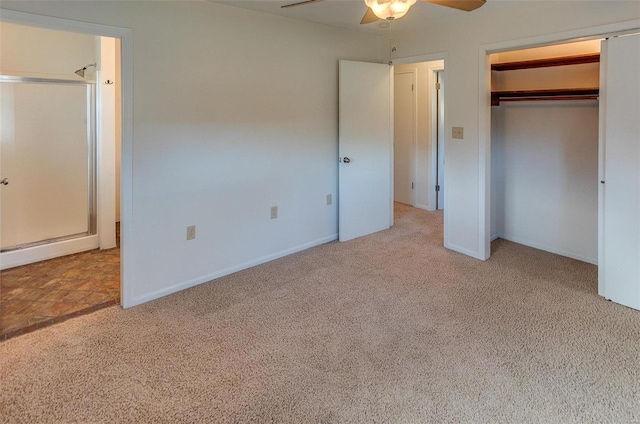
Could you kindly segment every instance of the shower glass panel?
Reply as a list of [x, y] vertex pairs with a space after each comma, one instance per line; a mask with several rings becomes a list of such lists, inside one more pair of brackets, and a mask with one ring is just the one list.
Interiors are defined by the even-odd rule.
[[8, 184], [0, 186], [0, 248], [2, 252], [58, 241], [95, 234], [96, 226], [95, 172], [96, 168], [95, 128], [95, 84], [82, 81], [24, 78], [0, 76], [0, 180], [5, 178]]

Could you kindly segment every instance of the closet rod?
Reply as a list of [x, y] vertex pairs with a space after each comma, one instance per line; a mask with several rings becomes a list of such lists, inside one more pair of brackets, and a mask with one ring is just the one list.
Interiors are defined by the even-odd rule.
[[497, 106], [503, 101], [521, 101], [544, 100], [566, 100], [589, 99], [597, 99], [599, 95], [599, 88], [577, 88], [575, 89], [527, 90], [511, 91], [494, 91], [491, 95], [491, 104]]
[[529, 97], [507, 98], [503, 98], [499, 99], [499, 102], [506, 102], [527, 101], [532, 101], [545, 100], [549, 101], [554, 100], [598, 100], [600, 96], [593, 96], [589, 95], [587, 96], [568, 96], [546, 97]]

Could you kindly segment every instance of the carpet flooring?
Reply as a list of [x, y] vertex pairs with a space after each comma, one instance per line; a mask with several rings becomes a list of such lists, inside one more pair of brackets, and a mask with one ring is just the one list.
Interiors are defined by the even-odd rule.
[[492, 258], [484, 263], [442, 248], [442, 215], [396, 205], [396, 225], [389, 230], [344, 243], [332, 242], [127, 310], [112, 307], [0, 343], [0, 421], [4, 423], [113, 423], [118, 422], [195, 423], [640, 423], [640, 313], [597, 297], [597, 267], [502, 240], [494, 241]]

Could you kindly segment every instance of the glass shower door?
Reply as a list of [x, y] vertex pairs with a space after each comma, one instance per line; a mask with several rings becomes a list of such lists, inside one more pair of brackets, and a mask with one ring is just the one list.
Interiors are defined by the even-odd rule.
[[96, 158], [95, 139], [94, 84], [74, 81], [8, 77], [0, 77], [0, 180], [5, 179], [6, 185], [0, 185], [0, 251], [5, 252], [93, 234], [96, 230], [95, 211], [95, 170]]

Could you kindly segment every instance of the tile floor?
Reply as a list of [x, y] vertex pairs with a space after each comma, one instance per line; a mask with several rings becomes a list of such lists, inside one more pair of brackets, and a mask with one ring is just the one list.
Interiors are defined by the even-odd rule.
[[80, 315], [92, 312], [105, 307], [120, 304], [120, 248], [101, 251], [94, 250], [0, 271], [0, 341]]

